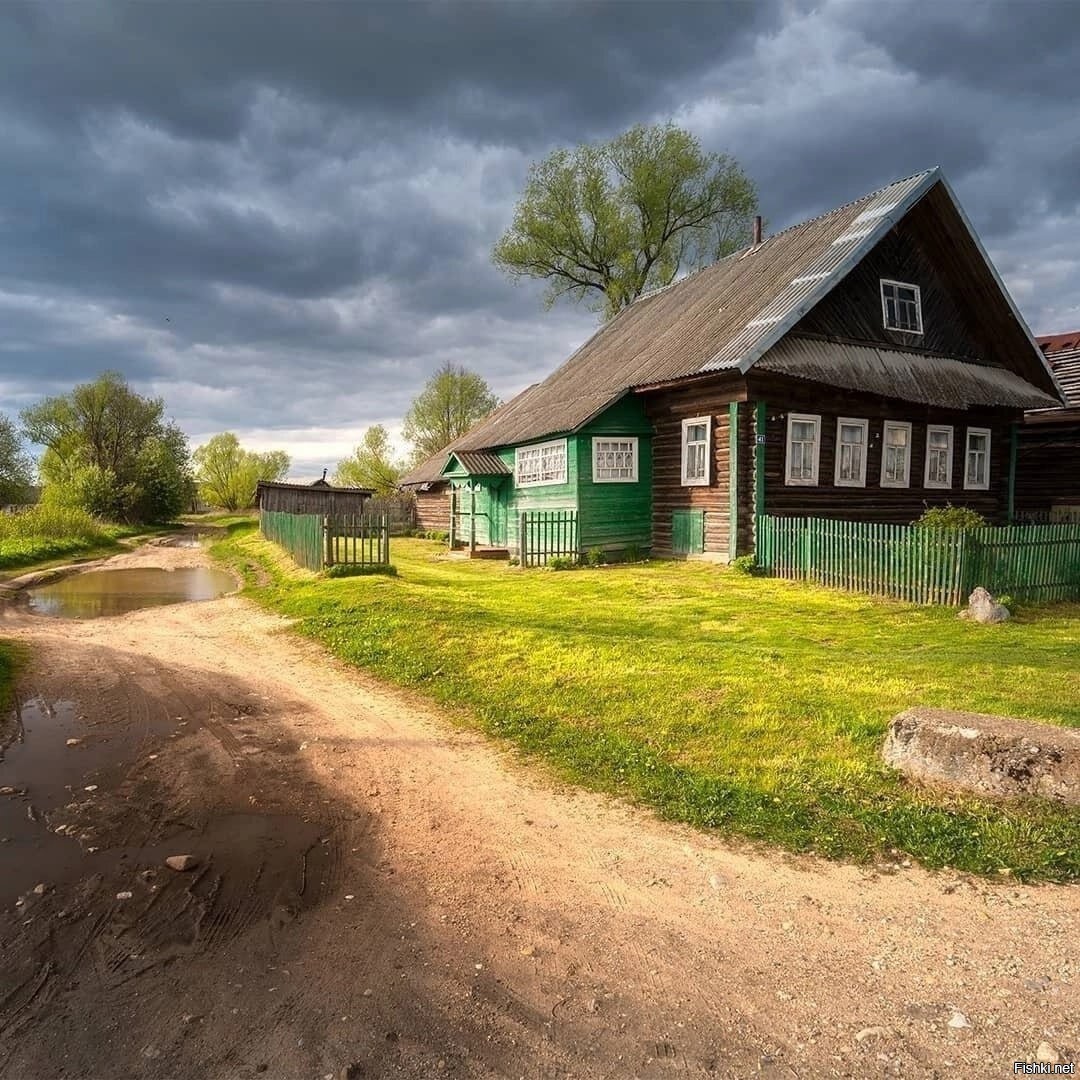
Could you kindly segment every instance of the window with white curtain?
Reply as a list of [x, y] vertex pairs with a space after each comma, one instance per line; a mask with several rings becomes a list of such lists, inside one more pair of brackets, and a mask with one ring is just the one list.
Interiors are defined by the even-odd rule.
[[818, 483], [821, 419], [820, 415], [791, 413], [788, 418], [786, 481], [787, 485], [814, 485]]
[[910, 482], [911, 435], [912, 427], [910, 422], [884, 421], [881, 478], [881, 487], [908, 487]]
[[965, 478], [964, 485], [965, 489], [989, 489], [989, 460], [991, 433], [989, 429], [981, 428], [967, 428]]
[[948, 489], [952, 487], [953, 447], [953, 427], [949, 425], [929, 425], [927, 429], [926, 458], [924, 477], [924, 487], [934, 489]]
[[865, 486], [866, 470], [866, 453], [868, 437], [868, 420], [840, 417], [837, 422], [837, 438], [834, 483], [838, 486]]

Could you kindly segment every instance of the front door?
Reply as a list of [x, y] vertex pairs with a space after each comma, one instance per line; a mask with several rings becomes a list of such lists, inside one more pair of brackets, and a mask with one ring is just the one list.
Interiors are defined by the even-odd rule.
[[493, 547], [505, 547], [507, 543], [508, 499], [508, 486], [500, 480], [489, 490], [490, 522], [490, 533], [489, 544]]

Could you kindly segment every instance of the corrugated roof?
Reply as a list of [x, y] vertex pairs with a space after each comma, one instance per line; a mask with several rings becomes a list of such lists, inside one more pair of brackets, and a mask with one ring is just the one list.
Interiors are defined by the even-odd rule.
[[1035, 339], [1042, 349], [1064, 395], [1067, 408], [1076, 409], [1080, 408], [1080, 330], [1054, 335], [1040, 335]]
[[472, 476], [491, 476], [509, 474], [511, 470], [508, 465], [494, 453], [479, 451], [470, 451], [455, 449], [448, 454], [448, 459], [452, 455], [460, 464], [466, 473]]
[[866, 345], [842, 344], [810, 338], [788, 335], [762, 357], [755, 368], [906, 401], [960, 409], [976, 406], [1003, 406], [1026, 409], [1049, 408], [1059, 404], [1052, 396], [1039, 390], [1014, 373], [1001, 368], [968, 363], [948, 358]]
[[764, 351], [841, 278], [846, 263], [853, 265], [936, 178], [939, 170], [933, 169], [894, 183], [831, 212], [768, 237], [762, 244], [738, 252], [669, 286], [642, 296], [596, 332], [569, 360], [537, 386], [521, 406], [472, 431], [458, 446], [473, 449], [515, 444], [561, 432], [575, 430], [630, 389], [736, 366]]

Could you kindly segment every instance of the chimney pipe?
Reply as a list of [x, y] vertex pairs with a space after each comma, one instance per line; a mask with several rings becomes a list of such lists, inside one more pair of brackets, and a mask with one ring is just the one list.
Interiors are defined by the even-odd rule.
[[755, 215], [753, 221], [752, 242], [755, 247], [762, 243], [762, 219], [761, 215]]

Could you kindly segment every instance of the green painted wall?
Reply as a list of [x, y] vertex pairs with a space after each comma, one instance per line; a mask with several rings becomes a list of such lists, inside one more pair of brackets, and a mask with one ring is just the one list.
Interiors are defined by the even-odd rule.
[[[567, 446], [567, 483], [559, 484], [518, 487], [514, 484], [512, 475], [506, 479], [509, 487], [507, 503], [508, 514], [507, 529], [507, 544], [511, 550], [518, 548], [519, 516], [525, 510], [561, 510], [578, 508], [578, 462], [575, 450], [575, 435], [566, 436]], [[513, 470], [515, 466], [515, 448], [509, 447], [497, 451], [499, 457]], [[521, 445], [532, 445], [554, 441], [549, 437]]]
[[[628, 394], [583, 428], [577, 437], [580, 486], [578, 499], [580, 544], [583, 552], [595, 546], [618, 552], [631, 544], [647, 551], [652, 544], [652, 424], [646, 416], [641, 396]], [[633, 483], [595, 483], [592, 477], [593, 459], [592, 438], [605, 435], [638, 436], [638, 480]]]
[[[615, 552], [633, 544], [646, 551], [651, 545], [652, 483], [651, 425], [646, 416], [641, 399], [630, 394], [617, 402], [578, 433], [565, 436], [567, 447], [567, 483], [517, 487], [512, 475], [500, 478], [475, 478], [482, 485], [476, 496], [477, 544], [506, 546], [513, 552], [518, 546], [520, 513], [531, 510], [578, 510], [579, 549], [602, 547]], [[631, 483], [595, 483], [592, 478], [592, 437], [608, 435], [638, 436], [638, 481]], [[515, 465], [515, 447], [506, 447], [495, 451], [513, 472]], [[458, 490], [461, 510], [468, 510], [469, 492]], [[555, 441], [549, 437], [520, 445], [525, 446]], [[454, 483], [464, 483], [464, 478], [452, 477]], [[458, 538], [467, 543], [467, 534]]]

